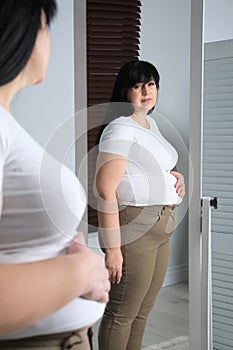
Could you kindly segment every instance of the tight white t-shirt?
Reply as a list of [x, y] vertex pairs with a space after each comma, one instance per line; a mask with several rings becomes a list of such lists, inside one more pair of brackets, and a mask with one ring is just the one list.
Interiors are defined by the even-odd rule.
[[[76, 230], [84, 213], [86, 202], [86, 197], [83, 189], [77, 178], [69, 169], [58, 162], [51, 156], [37, 143], [32, 138], [17, 122], [12, 115], [7, 112], [0, 105], [0, 263], [18, 263], [39, 261], [65, 254], [72, 238], [77, 234]], [[63, 308], [31, 326], [16, 332], [0, 335], [0, 339], [11, 339], [69, 331], [87, 326], [97, 321], [104, 312], [105, 304], [87, 300], [78, 297]]]
[[99, 143], [99, 152], [105, 152], [112, 153], [128, 159], [128, 164], [124, 175], [117, 189], [117, 196], [119, 204], [135, 206], [164, 205], [172, 205], [181, 203], [181, 199], [176, 192], [175, 188], [176, 178], [170, 172], [176, 164], [178, 159], [178, 154], [172, 145], [162, 136], [154, 119], [148, 116], [147, 119], [151, 129], [144, 128], [130, 117], [120, 117], [111, 122], [104, 130]]

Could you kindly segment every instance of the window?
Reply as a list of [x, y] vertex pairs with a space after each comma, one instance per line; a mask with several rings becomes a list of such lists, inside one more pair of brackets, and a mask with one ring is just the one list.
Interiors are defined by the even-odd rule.
[[94, 148], [96, 146], [98, 134], [105, 117], [105, 111], [103, 105], [99, 107], [97, 105], [103, 104], [109, 102], [116, 75], [123, 64], [133, 59], [137, 59], [139, 55], [140, 23], [141, 2], [137, 0], [87, 0], [87, 98], [89, 110], [88, 113], [88, 171], [88, 219], [90, 231], [95, 231], [98, 224], [95, 199], [93, 195], [93, 180], [95, 171], [96, 155], [97, 153]]

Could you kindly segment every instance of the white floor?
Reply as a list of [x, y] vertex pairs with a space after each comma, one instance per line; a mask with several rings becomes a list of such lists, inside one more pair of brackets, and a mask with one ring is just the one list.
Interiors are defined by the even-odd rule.
[[[188, 334], [189, 330], [188, 323], [188, 287], [187, 283], [183, 283], [175, 285], [163, 287], [158, 297], [155, 305], [149, 316], [143, 340], [143, 345], [142, 350], [188, 350]], [[94, 327], [94, 350], [98, 350], [97, 340], [98, 326], [98, 322]]]

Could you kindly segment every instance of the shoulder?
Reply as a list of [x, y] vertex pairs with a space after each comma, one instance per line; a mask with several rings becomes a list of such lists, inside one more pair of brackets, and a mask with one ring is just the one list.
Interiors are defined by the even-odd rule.
[[101, 136], [99, 144], [99, 151], [102, 152], [112, 153], [128, 158], [129, 153], [132, 146], [134, 144], [135, 138], [133, 127], [130, 124], [130, 122], [127, 117], [121, 117], [116, 119], [109, 124], [107, 126], [104, 130]]
[[126, 117], [122, 116], [117, 118], [116, 119], [109, 123], [108, 127], [113, 128], [119, 128], [128, 130], [132, 130], [133, 128], [132, 122], [130, 117]]
[[118, 117], [118, 118], [109, 123], [104, 130], [101, 139], [104, 139], [110, 137], [113, 139], [115, 138], [120, 139], [133, 139], [134, 137], [134, 129], [128, 117]]

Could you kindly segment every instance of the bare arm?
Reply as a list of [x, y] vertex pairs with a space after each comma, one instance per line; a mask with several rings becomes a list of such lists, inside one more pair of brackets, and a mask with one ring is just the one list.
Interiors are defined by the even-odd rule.
[[108, 273], [104, 266], [104, 260], [98, 255], [94, 253], [89, 249], [79, 244], [75, 249], [75, 253], [43, 261], [23, 264], [0, 265], [0, 332], [8, 332], [23, 328], [32, 324], [63, 307], [72, 300], [77, 297], [81, 296], [103, 302], [107, 302], [109, 288]]
[[95, 184], [98, 201], [98, 212], [100, 232], [106, 254], [106, 266], [109, 270], [110, 278], [112, 283], [119, 283], [121, 278], [122, 270], [122, 256], [120, 247], [121, 243], [119, 221], [119, 216], [116, 190], [125, 172], [128, 162], [128, 160], [117, 155], [103, 152], [99, 154], [97, 162], [96, 180]]

